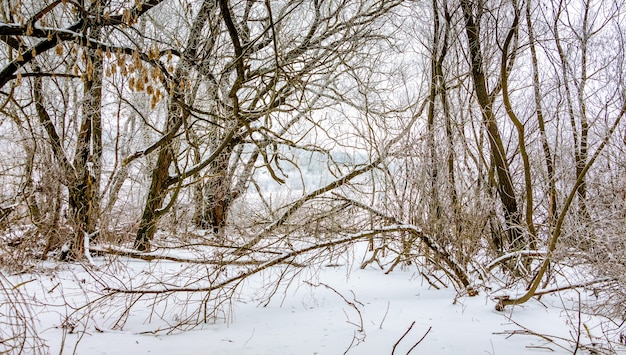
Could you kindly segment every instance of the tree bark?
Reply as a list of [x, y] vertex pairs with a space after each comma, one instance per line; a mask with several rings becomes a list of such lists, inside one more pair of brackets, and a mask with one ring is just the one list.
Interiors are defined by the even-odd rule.
[[159, 150], [156, 164], [152, 171], [150, 187], [134, 244], [135, 248], [140, 251], [148, 251], [155, 234], [159, 217], [165, 212], [161, 210], [168, 193], [167, 188], [176, 182], [170, 178], [169, 171], [174, 159], [174, 151], [173, 142], [188, 113], [180, 103], [185, 102], [185, 96], [180, 84], [181, 81], [187, 80], [189, 69], [196, 59], [202, 35], [202, 31], [211, 14], [211, 10], [216, 8], [215, 1], [205, 0], [202, 5], [192, 25], [186, 47], [173, 79], [173, 93], [169, 103], [165, 130], [168, 136]]
[[488, 91], [481, 50], [480, 32], [478, 20], [474, 15], [470, 0], [461, 1], [465, 20], [465, 26], [470, 55], [471, 71], [476, 97], [481, 109], [482, 120], [487, 132], [491, 156], [497, 178], [497, 189], [503, 206], [507, 227], [506, 241], [500, 236], [496, 236], [495, 244], [499, 247], [501, 253], [509, 248], [520, 249], [524, 244], [520, 227], [521, 220], [517, 202], [516, 195], [511, 176], [510, 170], [501, 136], [497, 124], [493, 106], [494, 98]]
[[204, 188], [205, 195], [203, 201], [203, 213], [199, 224], [202, 228], [212, 230], [216, 235], [220, 233], [226, 222], [226, 217], [232, 201], [231, 185], [232, 185], [229, 163], [233, 149], [230, 145], [220, 155], [214, 162], [210, 164], [207, 173], [208, 181]]

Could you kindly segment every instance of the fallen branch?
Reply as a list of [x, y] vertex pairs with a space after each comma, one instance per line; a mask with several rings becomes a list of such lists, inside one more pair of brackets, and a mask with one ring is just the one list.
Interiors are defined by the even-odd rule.
[[617, 280], [616, 278], [601, 278], [597, 279], [591, 281], [563, 286], [550, 288], [540, 289], [535, 292], [534, 296], [539, 296], [543, 295], [557, 292], [565, 290], [586, 287], [594, 284], [608, 282], [613, 282]]
[[414, 237], [409, 244], [410, 246], [417, 238], [424, 242], [429, 249], [437, 254], [437, 256], [441, 258], [450, 269], [444, 271], [454, 277], [452, 279], [460, 284], [467, 292], [468, 296], [474, 296], [478, 295], [478, 291], [470, 284], [469, 278], [463, 267], [432, 237], [422, 232], [422, 230], [416, 226], [404, 223], [396, 218], [388, 215], [370, 206], [346, 197], [335, 194], [335, 196], [344, 200], [355, 206], [370, 212], [390, 222], [403, 226], [400, 230], [410, 232]]
[[[602, 278], [580, 283], [557, 287], [536, 290], [533, 294], [533, 296], [540, 296], [565, 290], [586, 287], [593, 284], [607, 282], [612, 282], [617, 280], [614, 278]], [[511, 299], [509, 295], [503, 295], [501, 296], [497, 296], [496, 298], [498, 301], [496, 305], [496, 310], [503, 311], [507, 301]]]
[[[105, 248], [93, 246], [88, 249], [92, 252], [103, 253], [111, 255], [121, 256], [148, 261], [159, 260], [193, 264], [202, 264], [223, 266], [234, 265], [238, 266], [251, 265], [260, 265], [269, 261], [255, 260], [237, 260], [201, 259], [184, 258], [166, 255], [160, 255], [149, 253], [145, 253], [129, 249]], [[298, 267], [304, 267], [305, 265], [289, 262], [290, 265]]]
[[209, 292], [216, 290], [269, 268], [282, 263], [293, 264], [293, 259], [300, 255], [314, 250], [326, 248], [348, 243], [385, 233], [405, 231], [418, 235], [429, 248], [441, 256], [452, 270], [464, 287], [470, 296], [474, 296], [479, 293], [470, 285], [469, 280], [466, 274], [459, 264], [437, 243], [421, 231], [418, 227], [411, 225], [394, 225], [386, 227], [378, 228], [360, 232], [344, 238], [319, 244], [282, 254], [281, 256], [263, 263], [251, 270], [243, 272], [239, 275], [210, 286], [193, 288], [187, 287], [167, 287], [159, 290], [147, 289], [132, 289], [106, 288], [107, 291], [120, 293], [133, 294], [157, 294], [179, 292]]
[[305, 248], [282, 254], [281, 256], [263, 263], [257, 267], [253, 269], [213, 285], [205, 287], [189, 288], [191, 287], [168, 287], [156, 290], [152, 289], [132, 289], [106, 288], [106, 290], [114, 293], [135, 294], [158, 294], [180, 292], [210, 292], [219, 289], [276, 265], [283, 263], [292, 263], [291, 259], [297, 256], [313, 250], [326, 248], [355, 241], [385, 232], [391, 231], [387, 228], [379, 229], [366, 231], [341, 239], [315, 245]]

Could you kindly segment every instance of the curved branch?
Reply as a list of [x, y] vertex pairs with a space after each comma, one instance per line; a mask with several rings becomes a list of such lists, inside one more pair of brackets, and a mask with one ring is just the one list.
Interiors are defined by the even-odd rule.
[[233, 46], [236, 60], [235, 63], [237, 74], [237, 79], [233, 86], [229, 95], [232, 98], [234, 98], [235, 93], [241, 86], [244, 81], [245, 77], [243, 58], [243, 53], [238, 33], [232, 18], [228, 2], [228, 0], [220, 0], [219, 3], [223, 18], [229, 33]]
[[[188, 292], [192, 293], [199, 292], [210, 292], [224, 287], [274, 266], [285, 263], [291, 264], [293, 258], [311, 251], [327, 248], [360, 240], [366, 239], [383, 233], [398, 232], [409, 232], [417, 235], [421, 238], [427, 237], [420, 229], [412, 225], [394, 225], [386, 227], [377, 228], [360, 232], [341, 239], [334, 240], [285, 253], [278, 257], [262, 264], [251, 270], [241, 273], [234, 277], [225, 280], [216, 284], [205, 287], [165, 287], [161, 289], [137, 289], [105, 288], [105, 291], [110, 292], [128, 294], [164, 294], [180, 292]], [[473, 296], [477, 293], [468, 282], [467, 290], [469, 295]], [[437, 243], [429, 246], [434, 248], [440, 248]], [[432, 250], [439, 252], [437, 249]]]
[[578, 191], [579, 186], [585, 181], [585, 177], [588, 171], [610, 140], [626, 112], [626, 102], [624, 102], [621, 110], [607, 134], [591, 158], [581, 171], [574, 185], [571, 189], [559, 215], [552, 235], [549, 241], [547, 255], [540, 268], [537, 272], [527, 292], [519, 298], [511, 299], [507, 296], [500, 298], [496, 306], [496, 310], [502, 311], [506, 306], [522, 304], [531, 299], [535, 294], [544, 275], [547, 270], [561, 234], [565, 218], [574, 199]]
[[64, 179], [72, 179], [73, 177], [67, 175], [71, 174], [72, 175], [76, 173], [73, 165], [72, 165], [63, 149], [61, 139], [57, 133], [51, 118], [44, 106], [42, 91], [43, 90], [41, 77], [35, 77], [33, 87], [33, 95], [35, 103], [35, 106], [38, 116], [40, 122], [44, 128], [51, 142], [51, 147], [55, 158], [63, 168], [65, 174]]
[[[525, 127], [514, 112], [509, 95], [508, 78], [517, 53], [515, 48], [509, 56], [509, 48], [514, 37], [517, 36], [520, 14], [518, 7], [514, 8], [515, 16], [512, 24], [508, 33], [502, 50], [503, 54], [501, 60], [501, 70], [500, 74], [503, 102], [507, 114], [516, 128], [518, 136], [518, 145], [523, 162], [526, 198], [526, 203], [525, 220], [528, 228], [532, 236], [531, 244], [535, 244], [534, 241], [537, 235], [533, 220], [533, 190], [530, 163], [526, 148], [525, 135]], [[510, 55], [510, 59], [507, 65], [507, 60]]]

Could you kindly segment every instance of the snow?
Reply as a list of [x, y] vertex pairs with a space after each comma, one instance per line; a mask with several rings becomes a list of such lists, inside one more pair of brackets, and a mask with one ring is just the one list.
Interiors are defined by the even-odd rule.
[[[167, 334], [167, 328], [178, 315], [183, 316], [185, 299], [192, 305], [197, 295], [178, 295], [167, 300], [168, 311], [161, 311], [162, 304], [138, 303], [131, 310], [121, 329], [114, 327], [115, 319], [111, 310], [123, 308], [130, 302], [128, 297], [106, 298], [100, 306], [83, 313], [74, 311], [84, 304], [86, 299], [95, 300], [103, 286], [96, 282], [98, 272], [113, 271], [115, 267], [102, 257], [93, 257], [99, 271], [89, 266], [70, 265], [50, 273], [16, 275], [9, 277], [13, 285], [34, 279], [19, 286], [17, 290], [42, 302], [36, 306], [38, 335], [47, 343], [49, 353], [61, 354], [344, 354], [391, 354], [395, 344], [395, 354], [405, 354], [414, 346], [413, 354], [530, 354], [537, 353], [568, 354], [573, 351], [578, 327], [578, 316], [594, 337], [602, 335], [597, 318], [578, 313], [576, 309], [570, 308], [573, 292], [547, 295], [537, 300], [499, 312], [494, 309], [495, 302], [485, 289], [476, 297], [459, 296], [453, 288], [433, 289], [421, 276], [415, 266], [407, 266], [388, 274], [371, 267], [362, 270], [348, 260], [338, 267], [315, 267], [297, 268], [292, 280], [274, 290], [267, 284], [286, 270], [284, 265], [265, 270], [246, 279], [214, 319], [191, 330]], [[176, 262], [148, 262], [119, 258], [124, 267], [139, 270], [149, 264], [153, 273], [180, 268]], [[586, 331], [581, 331], [581, 344], [591, 344]], [[119, 275], [120, 279], [127, 277], [139, 283], [137, 275]], [[64, 323], [75, 328], [70, 332], [68, 327], [60, 327]], [[539, 334], [550, 337], [553, 342], [543, 339]]]
[[87, 261], [90, 265], [95, 265], [95, 263], [89, 251], [90, 249], [90, 241], [91, 235], [87, 233], [84, 233], [83, 242], [83, 244], [84, 254]]

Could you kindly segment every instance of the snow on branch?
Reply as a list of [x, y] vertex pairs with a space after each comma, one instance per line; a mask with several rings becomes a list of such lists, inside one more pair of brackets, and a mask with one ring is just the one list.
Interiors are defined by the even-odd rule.
[[[219, 259], [193, 258], [188, 258], [169, 255], [163, 255], [152, 252], [148, 253], [138, 251], [134, 249], [124, 248], [112, 246], [105, 247], [91, 246], [90, 251], [142, 260], [147, 261], [160, 260], [191, 264], [213, 265], [224, 266], [230, 265], [234, 266], [257, 265], [264, 263], [265, 261], [251, 259], [247, 260], [235, 259], [237, 260]], [[295, 264], [291, 261], [289, 264], [294, 266], [303, 267], [303, 265]]]
[[529, 250], [520, 250], [509, 253], [505, 254], [495, 259], [485, 266], [487, 272], [491, 271], [493, 268], [507, 260], [519, 257], [539, 257], [547, 255], [547, 251]]
[[206, 287], [166, 287], [158, 289], [139, 289], [117, 288], [105, 288], [108, 292], [128, 294], [159, 294], [181, 292], [210, 292], [224, 287], [246, 278], [276, 265], [285, 263], [289, 264], [293, 264], [293, 259], [298, 256], [314, 250], [322, 249], [334, 246], [353, 242], [364, 239], [384, 233], [405, 231], [415, 234], [424, 241], [427, 246], [442, 257], [465, 288], [470, 296], [479, 294], [470, 284], [467, 276], [463, 269], [441, 246], [415, 226], [406, 224], [397, 224], [378, 228], [362, 231], [343, 238], [323, 243], [313, 245], [305, 248], [284, 253], [277, 257], [267, 261], [250, 270], [241, 273], [236, 276]]
[[559, 286], [541, 289], [539, 289], [534, 293], [534, 297], [566, 290], [578, 288], [583, 288], [594, 284], [603, 283], [607, 283], [616, 281], [618, 279], [614, 278], [604, 277], [605, 278], [600, 278], [585, 282], [567, 285], [563, 286]]
[[335, 194], [335, 196], [355, 206], [366, 210], [374, 214], [403, 228], [402, 230], [410, 232], [422, 240], [427, 247], [441, 257], [456, 277], [457, 281], [465, 288], [470, 296], [474, 296], [478, 294], [477, 290], [470, 284], [469, 279], [465, 270], [435, 239], [427, 234], [423, 233], [422, 229], [417, 226], [400, 221], [396, 218], [363, 203], [346, 197]]
[[[540, 296], [548, 294], [572, 289], [588, 287], [588, 286], [599, 283], [605, 283], [614, 282], [618, 280], [615, 278], [604, 277], [585, 282], [547, 288], [542, 289], [538, 289], [533, 292], [533, 296]], [[503, 311], [507, 301], [511, 300], [510, 295], [503, 295], [501, 296], [497, 296], [498, 303], [496, 305], [496, 310]]]
[[90, 240], [91, 238], [96, 236], [99, 232], [100, 231], [96, 231], [96, 232], [89, 234], [85, 232], [84, 235], [83, 241], [84, 251], [85, 256], [87, 261], [90, 266], [95, 266], [95, 263], [90, 253]]

